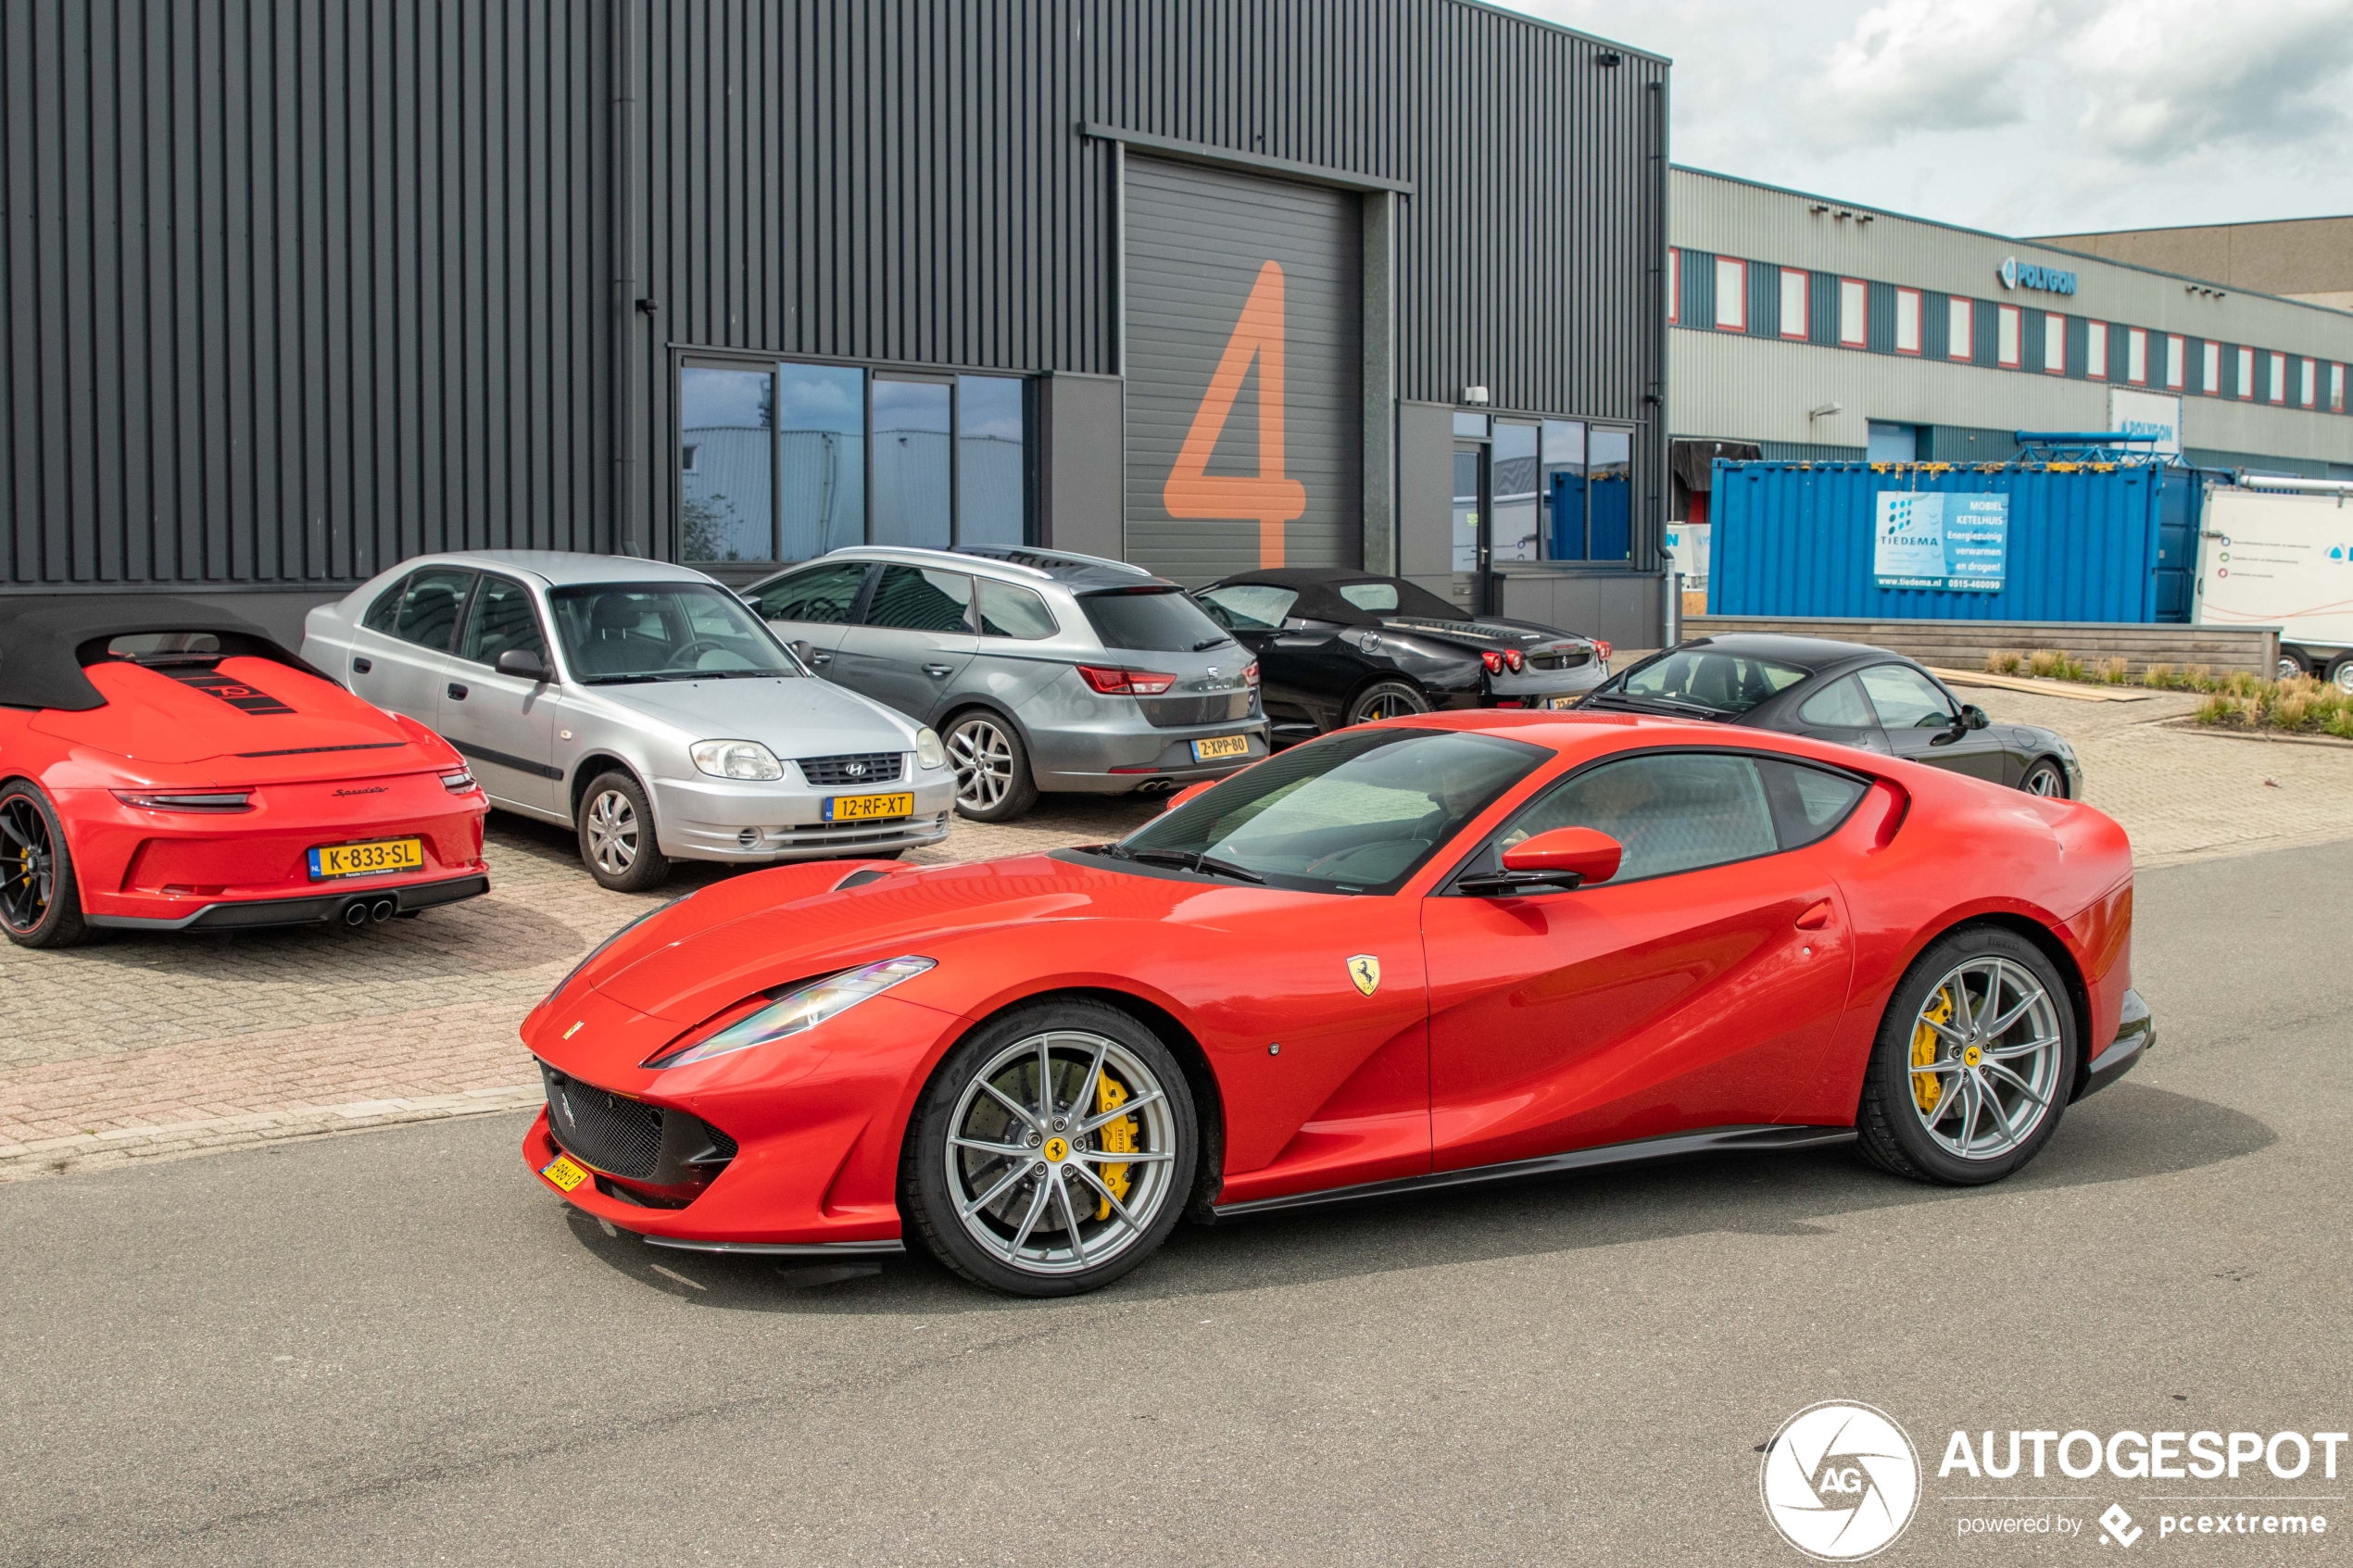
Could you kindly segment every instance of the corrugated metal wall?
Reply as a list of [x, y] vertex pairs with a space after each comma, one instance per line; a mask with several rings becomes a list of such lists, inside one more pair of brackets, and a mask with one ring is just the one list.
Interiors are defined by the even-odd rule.
[[425, 5], [417, 0], [10, 0], [0, 14], [0, 484], [8, 585], [156, 582], [331, 585], [440, 546], [561, 546], [672, 553], [676, 546], [675, 358], [680, 346], [1036, 371], [1117, 371], [1113, 145], [1078, 133], [1090, 121], [1413, 182], [1398, 223], [1399, 393], [1447, 401], [1482, 383], [1498, 405], [1635, 422], [1642, 493], [1661, 486], [1665, 209], [1667, 64], [1455, 0], [598, 0]]

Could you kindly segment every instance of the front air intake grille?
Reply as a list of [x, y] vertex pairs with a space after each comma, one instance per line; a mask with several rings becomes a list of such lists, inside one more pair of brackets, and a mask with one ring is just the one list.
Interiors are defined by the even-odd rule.
[[610, 1093], [566, 1077], [542, 1063], [551, 1125], [559, 1146], [591, 1167], [623, 1178], [651, 1180], [661, 1164], [663, 1114], [661, 1108]]
[[799, 759], [797, 764], [809, 784], [816, 788], [856, 787], [896, 782], [900, 776], [903, 753], [872, 753]]

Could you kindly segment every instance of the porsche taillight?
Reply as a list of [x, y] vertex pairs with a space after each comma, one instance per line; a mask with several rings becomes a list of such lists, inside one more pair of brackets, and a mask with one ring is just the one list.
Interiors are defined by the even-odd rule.
[[145, 791], [114, 790], [114, 797], [126, 805], [157, 810], [201, 812], [240, 811], [249, 809], [252, 792], [244, 790], [184, 790]]
[[1166, 693], [1173, 685], [1176, 678], [1175, 674], [1113, 667], [1099, 667], [1080, 665], [1076, 667], [1079, 674], [1095, 692], [1103, 695], [1152, 696]]

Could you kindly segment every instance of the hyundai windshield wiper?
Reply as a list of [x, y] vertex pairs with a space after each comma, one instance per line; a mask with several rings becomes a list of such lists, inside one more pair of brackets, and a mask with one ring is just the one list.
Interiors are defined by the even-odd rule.
[[1141, 863], [1170, 866], [1262, 885], [1265, 884], [1265, 877], [1246, 868], [1197, 852], [1149, 847], [1138, 849], [1116, 844], [1105, 847], [1105, 852]]

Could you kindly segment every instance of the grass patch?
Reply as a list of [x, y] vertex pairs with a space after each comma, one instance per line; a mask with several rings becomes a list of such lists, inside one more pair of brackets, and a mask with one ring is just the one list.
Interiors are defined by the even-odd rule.
[[2094, 666], [2058, 650], [1994, 651], [1984, 660], [1986, 672], [2199, 694], [2204, 697], [2194, 715], [2199, 723], [2232, 729], [2322, 734], [2353, 740], [2353, 697], [2322, 680], [2303, 676], [2275, 681], [2243, 672], [2217, 677], [2208, 666], [2152, 663], [2134, 676], [2122, 657], [2108, 657]]

